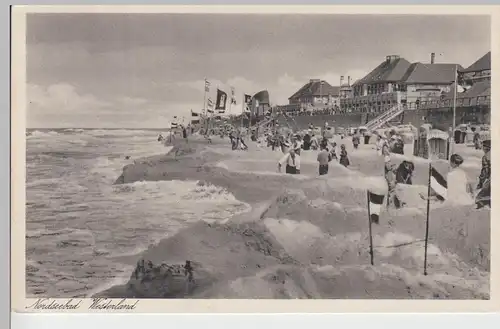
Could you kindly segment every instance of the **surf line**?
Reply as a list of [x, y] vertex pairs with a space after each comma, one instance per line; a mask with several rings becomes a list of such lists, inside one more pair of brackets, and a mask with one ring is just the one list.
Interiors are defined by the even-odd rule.
[[135, 309], [140, 300], [135, 300], [135, 302], [131, 302], [125, 298], [121, 299], [118, 301], [113, 299], [103, 298], [92, 298], [92, 304], [87, 308], [91, 309], [102, 310], [131, 310]]

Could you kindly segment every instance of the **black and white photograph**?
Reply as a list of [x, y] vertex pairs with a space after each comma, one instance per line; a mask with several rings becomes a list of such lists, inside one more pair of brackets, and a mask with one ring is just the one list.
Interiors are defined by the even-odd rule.
[[485, 14], [404, 14], [276, 13], [102, 12], [90, 10], [86, 12], [28, 12], [25, 17], [25, 148], [25, 197], [25, 218], [14, 218], [24, 224], [24, 298], [46, 304], [55, 299], [92, 300], [95, 309], [126, 309], [142, 299], [287, 299], [358, 300], [490, 300], [491, 124], [492, 18]]

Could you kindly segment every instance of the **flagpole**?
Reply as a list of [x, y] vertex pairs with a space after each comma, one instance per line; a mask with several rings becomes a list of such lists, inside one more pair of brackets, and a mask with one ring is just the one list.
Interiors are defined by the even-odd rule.
[[240, 125], [242, 129], [243, 127], [243, 126], [244, 124], [243, 125], [244, 120], [243, 122], [244, 115], [245, 99], [245, 94], [243, 93], [242, 111], [241, 114], [241, 121]]
[[[233, 96], [231, 94], [231, 98], [229, 104], [229, 113], [231, 113], [232, 105]], [[231, 92], [232, 94], [232, 91]]]
[[374, 263], [373, 242], [372, 233], [372, 223], [370, 209], [370, 197], [368, 189], [367, 191], [367, 207], [368, 211], [369, 229], [369, 234], [370, 250], [370, 254], [371, 264], [373, 267]]
[[455, 79], [455, 84], [453, 100], [453, 114], [452, 129], [451, 144], [450, 142], [452, 152], [449, 152], [450, 155], [453, 154], [455, 141], [454, 135], [455, 137], [456, 121], [456, 101], [457, 97], [458, 81], [458, 65], [455, 65], [455, 76], [454, 81]]
[[203, 107], [204, 121], [206, 121], [206, 128], [205, 135], [208, 135], [208, 121], [206, 101], [207, 87], [207, 80], [205, 76], [204, 81], [205, 79], [204, 86], [204, 100]]
[[431, 171], [432, 165], [433, 164], [429, 163], [428, 191], [427, 198], [427, 206], [426, 227], [425, 237], [424, 258], [424, 275], [427, 275], [427, 253], [428, 245], [429, 225], [430, 200], [431, 184]]

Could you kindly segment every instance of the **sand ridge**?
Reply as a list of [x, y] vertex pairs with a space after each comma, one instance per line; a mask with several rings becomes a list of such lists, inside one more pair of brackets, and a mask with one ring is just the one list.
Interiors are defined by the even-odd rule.
[[[127, 260], [131, 263], [142, 258], [157, 263], [181, 264], [188, 259], [199, 264], [195, 276], [196, 284], [182, 294], [163, 294], [172, 297], [208, 298], [447, 298], [460, 299], [489, 298], [489, 223], [490, 211], [485, 209], [476, 210], [468, 206], [441, 206], [432, 208], [429, 253], [429, 276], [423, 276], [423, 239], [425, 235], [425, 213], [416, 204], [399, 210], [385, 209], [381, 216], [381, 224], [374, 227], [375, 266], [370, 266], [368, 249], [368, 222], [366, 210], [366, 188], [380, 187], [381, 162], [366, 160], [376, 152], [368, 145], [360, 152], [351, 152], [351, 168], [332, 166], [328, 177], [318, 177], [316, 173], [315, 153], [303, 154], [302, 175], [296, 177], [277, 173], [276, 162], [281, 153], [250, 144], [250, 151], [231, 151], [228, 141], [215, 140], [211, 145], [199, 139], [186, 144], [178, 143], [168, 155], [145, 159], [125, 168], [117, 184], [143, 180], [189, 179], [223, 187], [238, 199], [251, 205], [251, 209], [221, 223], [198, 222], [156, 245], [137, 257]], [[130, 288], [129, 284], [112, 288], [98, 295], [114, 297], [133, 296], [140, 290]], [[417, 163], [417, 176], [414, 180], [417, 186], [425, 184], [427, 162]]]

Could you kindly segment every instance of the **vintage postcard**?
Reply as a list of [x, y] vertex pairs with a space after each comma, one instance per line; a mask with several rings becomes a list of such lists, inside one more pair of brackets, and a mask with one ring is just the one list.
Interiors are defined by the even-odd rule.
[[498, 277], [498, 225], [492, 220], [492, 164], [499, 131], [492, 106], [499, 96], [493, 94], [499, 55], [500, 7], [428, 6], [15, 6], [12, 15], [12, 309], [17, 312], [461, 312], [500, 311]]

